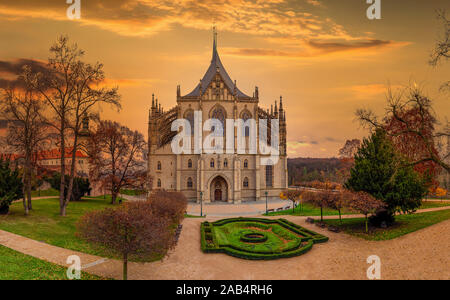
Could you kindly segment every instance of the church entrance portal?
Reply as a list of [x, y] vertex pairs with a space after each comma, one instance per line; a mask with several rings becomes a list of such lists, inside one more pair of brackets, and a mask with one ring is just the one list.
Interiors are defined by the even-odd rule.
[[214, 201], [222, 201], [226, 202], [228, 199], [228, 186], [226, 181], [223, 177], [219, 176], [217, 176], [211, 183], [211, 188], [210, 186], [211, 194], [211, 200]]

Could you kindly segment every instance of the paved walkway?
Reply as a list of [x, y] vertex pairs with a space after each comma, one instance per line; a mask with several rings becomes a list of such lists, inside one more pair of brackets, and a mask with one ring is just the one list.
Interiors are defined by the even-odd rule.
[[[203, 254], [200, 249], [199, 225], [206, 219], [188, 218], [183, 221], [183, 229], [177, 247], [162, 261], [150, 263], [129, 263], [129, 279], [203, 279], [207, 280], [220, 279], [231, 280], [244, 279], [366, 279], [367, 257], [371, 255], [377, 255], [381, 258], [383, 279], [450, 279], [450, 258], [448, 254], [450, 250], [450, 219], [443, 222], [389, 241], [368, 241], [345, 234], [336, 234], [306, 223], [306, 217], [284, 216], [284, 218], [330, 237], [327, 243], [315, 245], [311, 251], [299, 257], [269, 261], [249, 261], [236, 258], [223, 254]], [[79, 255], [84, 266], [97, 262], [103, 262], [85, 269], [89, 273], [110, 278], [121, 279], [122, 263], [116, 260], [104, 260], [100, 257], [86, 254], [50, 245], [4, 231], [0, 231], [0, 244], [23, 253], [67, 267], [66, 260], [69, 255]], [[434, 208], [422, 211], [441, 210], [450, 208]], [[221, 218], [207, 217], [210, 222]], [[336, 216], [329, 216], [326, 218], [336, 218]]]

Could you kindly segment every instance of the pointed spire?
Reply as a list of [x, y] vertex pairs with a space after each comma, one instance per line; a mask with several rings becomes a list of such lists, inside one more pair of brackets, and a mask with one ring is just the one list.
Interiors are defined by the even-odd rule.
[[155, 101], [154, 92], [152, 95], [152, 108], [156, 107], [155, 106]]
[[277, 105], [277, 101], [275, 101], [275, 117], [278, 117], [278, 110]]
[[273, 105], [271, 105], [270, 114], [273, 115]]
[[213, 46], [212, 61], [218, 56], [217, 49], [217, 30], [215, 24], [213, 27]]
[[283, 111], [283, 103], [282, 96], [280, 96], [280, 112]]

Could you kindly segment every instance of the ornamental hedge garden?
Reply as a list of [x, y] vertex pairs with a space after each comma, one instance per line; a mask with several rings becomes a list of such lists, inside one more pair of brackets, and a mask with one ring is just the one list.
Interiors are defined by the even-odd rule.
[[310, 250], [314, 243], [319, 243], [328, 241], [328, 237], [319, 234], [284, 219], [244, 218], [230, 218], [212, 222], [203, 222], [201, 225], [201, 248], [204, 253], [225, 253], [232, 256], [244, 259], [255, 260], [268, 260], [298, 256]]

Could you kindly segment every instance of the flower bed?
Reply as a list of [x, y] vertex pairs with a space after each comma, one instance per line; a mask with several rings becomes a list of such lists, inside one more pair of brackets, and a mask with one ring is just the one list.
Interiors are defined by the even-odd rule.
[[284, 219], [276, 219], [276, 220], [257, 218], [231, 218], [221, 220], [214, 222], [203, 222], [201, 225], [201, 247], [203, 252], [208, 253], [223, 253], [244, 259], [259, 260], [266, 260], [291, 257], [300, 255], [310, 250], [314, 243], [326, 242], [328, 238]]

